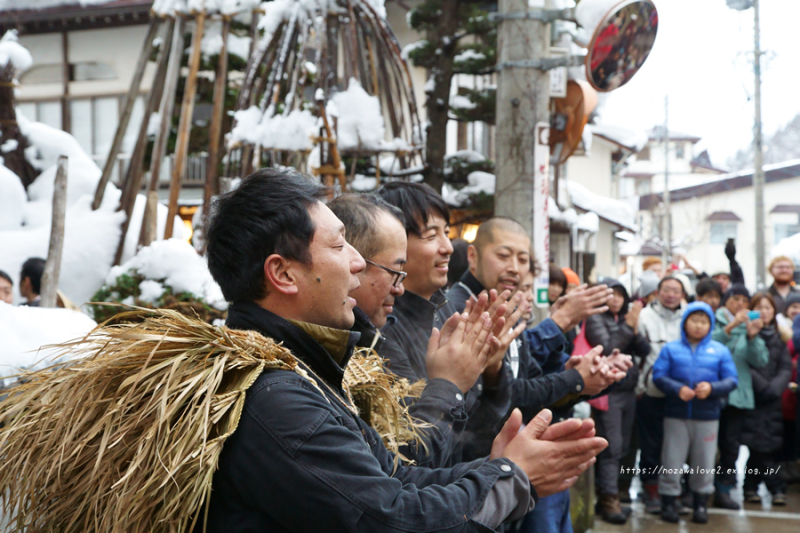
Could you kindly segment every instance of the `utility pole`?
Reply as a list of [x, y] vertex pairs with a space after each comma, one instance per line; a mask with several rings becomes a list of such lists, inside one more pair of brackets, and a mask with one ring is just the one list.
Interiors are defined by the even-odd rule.
[[[535, 127], [538, 122], [550, 122], [550, 99], [549, 74], [536, 61], [547, 57], [550, 43], [550, 23], [535, 17], [544, 10], [529, 7], [529, 0], [500, 0], [498, 8], [498, 72], [496, 136], [497, 154], [497, 177], [495, 199], [495, 214], [515, 218], [524, 226], [529, 235], [533, 235], [534, 174], [537, 164], [549, 165], [549, 161], [534, 161]], [[548, 265], [549, 258], [537, 258], [540, 264]]]
[[763, 145], [761, 115], [761, 58], [762, 52], [760, 48], [760, 0], [753, 0], [754, 16], [754, 62], [755, 84], [754, 161], [753, 185], [755, 194], [756, 242], [756, 287], [760, 289], [766, 286], [764, 207], [763, 191], [765, 180], [763, 169]]
[[663, 194], [665, 215], [662, 224], [662, 230], [666, 243], [662, 251], [662, 258], [664, 265], [664, 270], [666, 273], [672, 254], [672, 227], [671, 204], [671, 198], [669, 184], [669, 156], [670, 152], [669, 147], [668, 108], [668, 94], [665, 98], [665, 115], [663, 133], [665, 162], [664, 163], [664, 196]]

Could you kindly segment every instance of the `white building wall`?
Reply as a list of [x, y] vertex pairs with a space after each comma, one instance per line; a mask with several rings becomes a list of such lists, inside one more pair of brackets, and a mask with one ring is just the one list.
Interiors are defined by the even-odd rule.
[[[797, 214], [769, 214], [776, 205], [800, 203], [800, 177], [766, 184], [764, 191], [765, 220], [765, 241], [767, 257], [755, 257], [755, 202], [752, 187], [744, 188], [707, 196], [703, 196], [675, 203], [672, 208], [673, 234], [676, 239], [686, 235], [694, 242], [686, 255], [695, 267], [701, 268], [710, 274], [716, 271], [728, 270], [728, 261], [724, 254], [724, 244], [709, 244], [711, 223], [705, 220], [711, 214], [718, 211], [731, 211], [742, 219], [737, 225], [737, 258], [743, 269], [747, 286], [752, 290], [756, 289], [756, 266], [759, 261], [768, 263], [771, 257], [770, 251], [774, 245], [774, 225], [781, 223], [797, 223]], [[772, 280], [768, 279], [767, 284], [771, 284]]]

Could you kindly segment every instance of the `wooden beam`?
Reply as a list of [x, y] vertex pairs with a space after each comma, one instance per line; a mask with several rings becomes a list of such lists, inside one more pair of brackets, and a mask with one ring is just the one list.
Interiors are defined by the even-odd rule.
[[61, 129], [71, 134], [71, 113], [69, 97], [70, 70], [69, 55], [69, 39], [67, 31], [62, 31], [62, 93], [61, 104], [62, 118]]
[[147, 196], [147, 200], [143, 214], [141, 235], [140, 244], [143, 246], [149, 246], [153, 241], [157, 239], [157, 208], [159, 200], [157, 191], [148, 191]]
[[61, 155], [58, 160], [58, 164], [54, 187], [52, 216], [49, 249], [41, 284], [41, 294], [40, 307], [56, 308], [58, 287], [62, 257], [65, 228], [65, 219], [67, 188], [67, 169], [68, 157]]
[[158, 109], [164, 87], [174, 27], [174, 19], [169, 19], [165, 27], [165, 32], [157, 61], [157, 68], [154, 81], [148, 97], [147, 104], [142, 118], [136, 143], [127, 171], [123, 191], [118, 209], [124, 211], [126, 216], [122, 226], [122, 231], [115, 256], [114, 266], [121, 264], [126, 238], [130, 224], [133, 209], [140, 189], [143, 176], [143, 161], [147, 145], [147, 133], [151, 116]]
[[157, 18], [151, 18], [145, 40], [127, 96], [117, 129], [103, 171], [102, 175], [97, 187], [92, 205], [93, 210], [98, 209], [102, 202], [106, 187], [110, 178], [125, 135], [135, 101], [137, 97], [146, 66], [153, 49], [153, 45], [161, 20]]
[[208, 217], [212, 197], [220, 193], [218, 168], [222, 125], [224, 118], [224, 104], [227, 87], [227, 73], [228, 59], [227, 42], [231, 21], [227, 17], [223, 20], [222, 31], [222, 45], [216, 72], [213, 94], [213, 101], [211, 122], [209, 132], [209, 145], [207, 163], [207, 170], [202, 211], [204, 217]]
[[192, 55], [190, 59], [190, 69], [186, 80], [184, 92], [173, 166], [168, 207], [168, 215], [165, 226], [164, 239], [170, 239], [173, 234], [174, 218], [177, 213], [177, 207], [182, 178], [185, 168], [188, 149], [189, 137], [191, 132], [192, 120], [197, 83], [197, 74], [199, 69], [201, 57], [201, 43], [203, 35], [206, 15], [205, 11], [200, 11], [195, 18], [195, 30], [192, 45]]

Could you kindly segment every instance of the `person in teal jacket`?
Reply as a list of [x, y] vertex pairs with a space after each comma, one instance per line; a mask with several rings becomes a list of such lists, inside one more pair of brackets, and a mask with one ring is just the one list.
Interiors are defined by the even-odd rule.
[[736, 483], [736, 462], [740, 448], [746, 411], [754, 409], [755, 403], [750, 367], [760, 368], [766, 365], [769, 359], [769, 353], [765, 343], [759, 334], [764, 325], [761, 318], [749, 318], [749, 292], [744, 285], [736, 284], [731, 287], [727, 300], [716, 314], [716, 327], [712, 339], [728, 347], [736, 367], [738, 378], [738, 386], [730, 393], [727, 404], [723, 410], [720, 419], [718, 442], [720, 455], [718, 474], [715, 478], [716, 490], [714, 500], [714, 505], [721, 508], [738, 510], [741, 506], [731, 499], [730, 492]]

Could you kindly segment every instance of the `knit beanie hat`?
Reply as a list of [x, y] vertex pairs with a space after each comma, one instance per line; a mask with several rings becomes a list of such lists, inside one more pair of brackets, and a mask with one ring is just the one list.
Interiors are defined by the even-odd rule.
[[639, 297], [644, 298], [656, 291], [660, 281], [657, 274], [651, 270], [647, 270], [642, 273], [639, 278], [640, 285], [639, 290]]
[[748, 290], [745, 285], [741, 284], [733, 284], [729, 290], [729, 296], [737, 295], [741, 295], [746, 297], [746, 298], [750, 299], [750, 294]]
[[788, 308], [790, 305], [800, 303], [800, 292], [796, 291], [791, 291], [787, 296], [784, 301], [785, 307], [783, 308]]
[[581, 285], [580, 279], [576, 273], [572, 270], [570, 268], [564, 267], [562, 270], [566, 277], [568, 285], [569, 284]]

